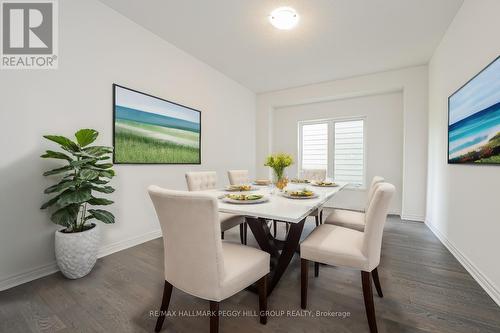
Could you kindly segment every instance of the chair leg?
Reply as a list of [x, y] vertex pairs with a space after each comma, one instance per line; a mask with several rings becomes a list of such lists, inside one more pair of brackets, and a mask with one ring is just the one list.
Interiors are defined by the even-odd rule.
[[306, 310], [307, 306], [307, 298], [308, 278], [308, 271], [309, 261], [306, 259], [301, 259], [301, 308]]
[[277, 234], [277, 221], [274, 220], [273, 222], [274, 234], [274, 238], [276, 238]]
[[173, 287], [169, 282], [165, 280], [163, 295], [162, 302], [160, 309], [160, 314], [158, 318], [156, 323], [155, 332], [160, 332], [162, 328], [166, 313], [167, 312], [170, 300]]
[[219, 302], [214, 301], [210, 301], [210, 333], [218, 333], [219, 329]]
[[221, 232], [221, 239], [224, 239], [224, 232]]
[[242, 223], [239, 225], [240, 237], [241, 244], [245, 244], [244, 235], [244, 224], [246, 223]]
[[321, 209], [319, 216], [320, 214], [319, 218], [320, 216], [320, 224], [323, 224], [323, 212]]
[[370, 333], [378, 333], [377, 328], [374, 305], [372, 289], [370, 272], [361, 271], [362, 280], [362, 284], [364, 299], [366, 313], [370, 330]]
[[248, 224], [246, 221], [244, 224], [244, 244], [247, 245], [247, 241], [248, 229]]
[[317, 277], [319, 276], [319, 264], [318, 262], [314, 262], [314, 276]]
[[383, 297], [383, 293], [382, 291], [377, 268], [376, 268], [371, 272], [375, 287], [376, 287], [377, 292], [378, 296], [382, 298]]
[[316, 216], [315, 217], [316, 226], [319, 226], [320, 224], [320, 220], [318, 215]]
[[289, 223], [285, 223], [286, 225], [286, 233], [288, 234], [290, 228], [290, 224]]
[[260, 323], [264, 325], [268, 324], [267, 323], [267, 293], [268, 275], [263, 276], [258, 282], [259, 300], [259, 311]]

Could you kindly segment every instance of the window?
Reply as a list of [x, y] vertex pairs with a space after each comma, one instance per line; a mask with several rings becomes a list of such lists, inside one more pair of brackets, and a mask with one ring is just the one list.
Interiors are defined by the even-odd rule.
[[302, 127], [302, 138], [301, 136], [302, 151], [301, 170], [308, 169], [327, 169], [328, 163], [328, 123], [316, 123], [314, 124], [304, 124]]
[[339, 120], [333, 119], [329, 120], [299, 122], [299, 147], [300, 171], [307, 169], [326, 169], [328, 176], [338, 181], [347, 182], [354, 186], [364, 186], [365, 168], [364, 158], [365, 154], [364, 133], [364, 119], [359, 119]]

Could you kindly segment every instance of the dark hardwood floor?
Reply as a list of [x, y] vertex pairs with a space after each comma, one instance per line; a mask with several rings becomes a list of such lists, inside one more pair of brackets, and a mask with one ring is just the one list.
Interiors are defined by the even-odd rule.
[[[47, 332], [153, 332], [156, 320], [149, 312], [159, 310], [163, 289], [162, 240], [157, 239], [100, 259], [89, 276], [78, 280], [66, 280], [60, 272], [0, 293], [0, 332], [12, 333]], [[398, 218], [391, 217], [386, 225], [379, 274], [385, 298], [374, 297], [379, 332], [446, 333], [500, 332], [500, 309], [428, 229], [422, 223], [402, 222]], [[314, 269], [309, 268], [308, 308], [315, 316], [307, 316], [300, 309], [300, 258], [296, 255], [282, 279], [268, 300], [269, 313], [267, 326], [260, 325], [258, 316], [225, 316], [220, 319], [220, 332], [318, 332], [359, 333], [368, 332], [359, 271], [321, 266], [319, 278], [314, 278]], [[166, 317], [162, 332], [209, 332], [209, 317], [191, 316], [185, 311], [185, 316]], [[243, 291], [220, 303], [220, 309], [251, 312], [258, 310], [258, 295], [247, 291]], [[189, 296], [174, 288], [169, 310], [208, 311], [208, 302]], [[235, 228], [225, 234], [226, 240], [239, 242], [239, 229]], [[312, 219], [306, 222], [303, 238], [316, 226]], [[287, 311], [295, 311], [303, 316], [287, 317]], [[284, 224], [279, 222], [279, 236], [284, 234]], [[256, 246], [253, 237], [248, 233], [249, 245]], [[328, 316], [315, 311], [331, 312]]]

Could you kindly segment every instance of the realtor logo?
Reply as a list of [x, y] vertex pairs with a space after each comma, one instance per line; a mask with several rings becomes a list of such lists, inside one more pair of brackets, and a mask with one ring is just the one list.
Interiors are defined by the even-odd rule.
[[19, 0], [1, 0], [1, 6], [2, 30], [1, 35], [2, 39], [1, 46], [2, 47], [0, 67], [4, 69], [56, 69], [58, 61], [57, 52], [57, 0], [32, 0], [28, 2]]

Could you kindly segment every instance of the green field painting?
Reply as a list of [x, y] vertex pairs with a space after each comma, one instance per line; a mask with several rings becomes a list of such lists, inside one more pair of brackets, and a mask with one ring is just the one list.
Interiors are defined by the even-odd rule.
[[115, 90], [114, 157], [115, 163], [172, 164], [200, 164], [200, 121], [201, 115], [199, 111], [147, 95], [115, 85]]

